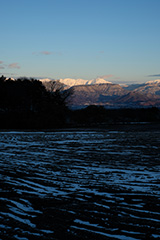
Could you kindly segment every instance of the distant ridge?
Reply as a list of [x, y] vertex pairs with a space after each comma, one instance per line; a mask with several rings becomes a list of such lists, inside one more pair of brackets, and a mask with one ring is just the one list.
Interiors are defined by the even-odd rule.
[[[102, 105], [108, 107], [148, 107], [152, 106], [156, 107], [160, 107], [160, 79], [158, 79], [139, 84], [133, 84], [126, 86], [127, 85], [114, 84], [102, 78], [98, 78], [90, 80], [78, 79], [64, 78], [66, 79], [62, 79], [56, 80], [58, 84], [62, 84], [65, 89], [71, 88], [74, 94], [70, 98], [69, 102], [69, 106], [73, 107], [82, 107], [92, 105]], [[47, 86], [47, 82], [49, 82], [49, 79], [41, 79], [42, 83]]]
[[119, 108], [126, 107], [160, 107], [160, 81], [153, 81], [151, 84], [151, 82], [143, 84], [136, 84], [136, 86], [129, 88], [129, 86], [127, 87], [120, 86], [119, 84], [100, 84], [80, 86], [76, 86], [72, 87], [73, 91], [73, 96], [71, 97], [71, 101], [70, 105], [75, 107], [82, 106], [80, 107], [91, 105], [102, 105], [108, 107], [121, 107]]
[[43, 82], [54, 81], [58, 81], [66, 86], [70, 87], [80, 85], [90, 85], [99, 84], [103, 84], [107, 83], [111, 84], [113, 83], [102, 78], [98, 78], [90, 80], [80, 79], [75, 79], [69, 78], [54, 80], [55, 79], [51, 79], [45, 78], [47, 79], [41, 79], [39, 80]]
[[[68, 106], [75, 108], [82, 108], [91, 105], [97, 105], [114, 108], [128, 108], [133, 107], [131, 108], [144, 107], [156, 107], [160, 108], [160, 79], [148, 81], [144, 83], [127, 85], [123, 84], [115, 84], [102, 78], [98, 78], [90, 80], [65, 78], [57, 80], [48, 78], [39, 79], [48, 91], [54, 91], [58, 90], [63, 91], [71, 88], [71, 94], [68, 100]], [[16, 79], [10, 78], [6, 78], [6, 80], [14, 80]]]
[[146, 84], [160, 84], [160, 79], [156, 79], [156, 80], [147, 81]]

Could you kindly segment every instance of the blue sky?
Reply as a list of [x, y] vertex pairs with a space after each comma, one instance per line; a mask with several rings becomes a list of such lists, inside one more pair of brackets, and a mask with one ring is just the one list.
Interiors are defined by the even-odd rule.
[[8, 77], [12, 76], [16, 77], [21, 76], [41, 78], [77, 78], [90, 79], [105, 76], [107, 80], [118, 83], [125, 82], [143, 82], [160, 78], [160, 0], [59, 0], [1, 0], [1, 18], [0, 57], [0, 73]]

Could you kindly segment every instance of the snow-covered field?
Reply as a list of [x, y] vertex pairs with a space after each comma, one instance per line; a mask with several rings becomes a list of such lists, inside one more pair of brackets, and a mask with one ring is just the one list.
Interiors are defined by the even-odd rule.
[[20, 240], [41, 239], [97, 239], [116, 239], [125, 240], [148, 239], [160, 239], [160, 132], [152, 131], [139, 132], [113, 131], [63, 131], [58, 132], [0, 132], [0, 239], [16, 239]]

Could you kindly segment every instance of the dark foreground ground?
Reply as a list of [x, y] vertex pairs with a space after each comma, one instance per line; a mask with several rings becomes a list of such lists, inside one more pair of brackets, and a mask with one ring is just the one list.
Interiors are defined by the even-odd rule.
[[41, 239], [63, 239], [72, 240], [93, 239], [97, 240], [110, 239], [130, 240], [147, 239], [160, 239], [160, 137], [160, 129], [155, 126], [143, 124], [143, 127], [139, 125], [113, 126], [106, 129], [89, 130], [83, 129], [79, 130], [75, 129], [60, 130], [56, 132], [0, 132], [0, 239], [16, 239], [20, 240]]
[[9, 132], [27, 132], [33, 133], [36, 132], [47, 132], [45, 133], [54, 132], [75, 132], [80, 131], [78, 132], [88, 131], [88, 132], [92, 131], [101, 132], [113, 131], [134, 132], [160, 132], [160, 123], [144, 122], [127, 122], [125, 123], [105, 124], [97, 124], [99, 123], [93, 124], [84, 124], [68, 125], [63, 127], [53, 128], [33, 128], [35, 129], [29, 128], [4, 128], [0, 128], [0, 132], [2, 133]]

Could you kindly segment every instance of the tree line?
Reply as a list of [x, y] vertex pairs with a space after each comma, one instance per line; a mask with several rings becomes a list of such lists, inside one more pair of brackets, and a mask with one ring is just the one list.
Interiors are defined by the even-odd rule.
[[11, 78], [7, 79], [6, 77], [2, 76], [0, 78], [0, 116], [1, 124], [0, 128], [9, 128], [7, 127], [16, 128], [23, 128], [27, 127], [34, 128], [45, 127], [43, 128], [52, 127], [58, 127], [64, 125], [68, 109], [67, 104], [68, 98], [71, 94], [70, 90], [65, 90], [61, 87], [56, 88], [56, 81], [51, 82], [51, 88], [49, 89], [45, 88], [41, 81], [31, 78], [20, 78], [12, 80]]

